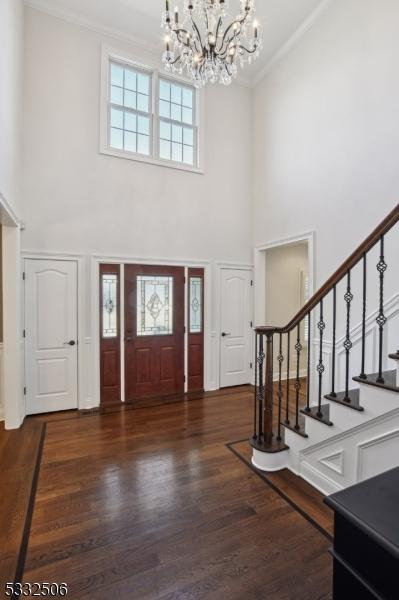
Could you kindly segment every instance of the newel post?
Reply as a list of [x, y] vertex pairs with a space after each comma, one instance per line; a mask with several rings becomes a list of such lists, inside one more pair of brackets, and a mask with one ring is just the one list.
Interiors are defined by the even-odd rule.
[[266, 336], [266, 353], [265, 376], [265, 392], [264, 415], [264, 445], [271, 444], [273, 439], [273, 363], [273, 340], [276, 329], [274, 328], [266, 328], [264, 332]]

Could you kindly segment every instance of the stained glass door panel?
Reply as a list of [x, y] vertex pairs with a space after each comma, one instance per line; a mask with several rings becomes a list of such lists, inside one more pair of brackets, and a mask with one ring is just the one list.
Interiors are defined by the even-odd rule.
[[99, 291], [100, 303], [100, 397], [102, 405], [109, 405], [121, 402], [121, 392], [120, 345], [120, 266], [102, 264], [100, 267], [100, 287]]
[[204, 387], [204, 284], [204, 269], [188, 269], [188, 297], [189, 317], [188, 340], [188, 391], [201, 391]]
[[126, 400], [132, 402], [137, 399], [183, 393], [184, 389], [184, 268], [125, 265], [125, 358]]

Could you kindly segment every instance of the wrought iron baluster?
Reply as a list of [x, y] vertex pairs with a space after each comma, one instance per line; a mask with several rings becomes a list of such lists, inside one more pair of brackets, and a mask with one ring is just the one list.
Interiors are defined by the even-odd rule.
[[319, 377], [318, 402], [318, 408], [317, 417], [322, 418], [323, 416], [321, 408], [322, 396], [322, 386], [323, 374], [325, 370], [325, 367], [323, 363], [323, 340], [324, 332], [326, 325], [324, 320], [323, 303], [323, 300], [320, 301], [320, 319], [318, 323], [320, 348], [319, 351], [319, 362], [317, 368], [318, 373]]
[[332, 361], [332, 390], [330, 396], [335, 398], [337, 396], [335, 391], [336, 377], [336, 334], [337, 312], [337, 293], [336, 286], [334, 286], [333, 291], [333, 338]]
[[366, 321], [367, 299], [367, 256], [365, 253], [363, 256], [363, 295], [362, 320], [362, 350], [361, 367], [361, 371], [360, 378], [366, 380], [367, 376], [365, 372], [365, 363], [366, 341]]
[[301, 344], [300, 335], [300, 322], [297, 327], [297, 340], [295, 348], [297, 355], [296, 379], [295, 385], [296, 395], [296, 412], [295, 429], [298, 430], [300, 429], [299, 422], [299, 395], [301, 387], [300, 378], [300, 360], [301, 352], [303, 348]]
[[257, 358], [258, 368], [258, 442], [261, 443], [263, 434], [263, 418], [264, 396], [265, 389], [264, 387], [263, 370], [263, 366], [265, 358], [264, 347], [264, 339], [263, 334], [260, 334], [259, 339], [259, 349]]
[[257, 432], [257, 420], [258, 388], [258, 335], [255, 331], [255, 371], [254, 375], [255, 379], [254, 382], [255, 386], [254, 399], [254, 433], [253, 438], [255, 441], [258, 439]]
[[282, 366], [284, 358], [282, 351], [282, 335], [280, 332], [279, 339], [279, 354], [277, 358], [279, 365], [279, 371], [278, 394], [278, 432], [277, 441], [282, 441], [281, 432], [281, 428], [282, 406], [282, 396], [283, 398], [282, 389]]
[[377, 382], [380, 383], [385, 383], [385, 380], [383, 376], [383, 343], [384, 329], [387, 319], [384, 313], [384, 278], [387, 266], [384, 255], [384, 236], [381, 236], [380, 245], [380, 259], [377, 265], [377, 269], [379, 273], [380, 287], [380, 291], [379, 314], [376, 320], [379, 327], [379, 366]]
[[290, 393], [290, 332], [288, 332], [287, 337], [287, 370], [286, 393], [286, 415], [285, 424], [289, 425], [290, 423], [289, 413]]
[[351, 340], [350, 331], [351, 305], [354, 297], [351, 290], [351, 273], [352, 272], [348, 271], [347, 278], [347, 290], [344, 297], [347, 306], [346, 329], [346, 338], [344, 344], [346, 355], [345, 387], [345, 394], [344, 401], [350, 402], [349, 391], [350, 362], [350, 352], [353, 345]]
[[311, 354], [312, 337], [311, 328], [311, 312], [309, 312], [308, 317], [308, 329], [307, 350], [308, 354], [307, 355], [307, 402], [305, 410], [309, 413], [310, 411], [310, 376]]

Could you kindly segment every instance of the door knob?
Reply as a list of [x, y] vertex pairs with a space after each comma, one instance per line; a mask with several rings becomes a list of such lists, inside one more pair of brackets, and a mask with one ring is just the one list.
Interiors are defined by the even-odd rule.
[[230, 336], [232, 334], [230, 333], [222, 332], [222, 337]]
[[68, 342], [63, 343], [65, 344], [63, 345], [75, 346], [76, 344], [77, 343], [73, 340], [72, 340]]

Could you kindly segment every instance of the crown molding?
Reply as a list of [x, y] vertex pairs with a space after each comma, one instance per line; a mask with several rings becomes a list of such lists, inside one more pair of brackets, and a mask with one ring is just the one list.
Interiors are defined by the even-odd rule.
[[270, 72], [285, 56], [289, 54], [304, 36], [314, 25], [321, 16], [332, 3], [333, 0], [323, 0], [317, 7], [305, 20], [287, 41], [273, 56], [255, 77], [252, 82], [252, 87], [256, 87]]

